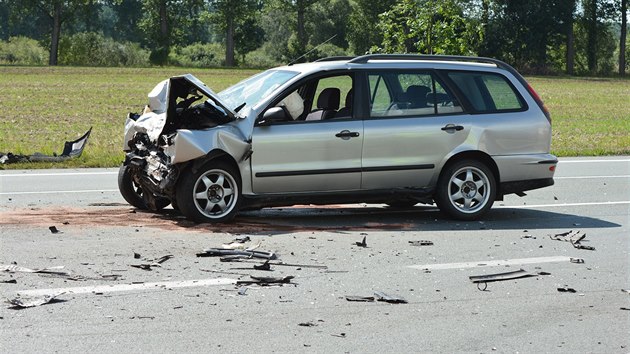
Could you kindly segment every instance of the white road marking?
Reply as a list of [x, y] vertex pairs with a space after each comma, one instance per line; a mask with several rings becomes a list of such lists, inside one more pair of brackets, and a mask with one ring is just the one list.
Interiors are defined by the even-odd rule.
[[20, 296], [39, 296], [64, 293], [67, 294], [104, 293], [131, 291], [142, 291], [161, 290], [177, 288], [199, 287], [236, 284], [236, 279], [219, 278], [214, 279], [206, 279], [179, 281], [169, 281], [145, 283], [131, 284], [101, 285], [95, 286], [77, 287], [59, 288], [43, 289], [25, 290], [16, 292]]
[[38, 177], [42, 176], [46, 177], [57, 176], [76, 176], [99, 175], [116, 175], [119, 173], [117, 172], [67, 172], [62, 173], [42, 173], [40, 174], [36, 173], [32, 173], [16, 174], [18, 173], [10, 174], [0, 174], [0, 178], [9, 177]]
[[630, 159], [615, 159], [607, 160], [603, 159], [605, 160], [561, 160], [558, 162], [562, 164], [567, 163], [593, 163], [618, 162], [630, 162]]
[[554, 179], [595, 179], [614, 178], [630, 178], [630, 175], [614, 175], [612, 176], [573, 176], [559, 177], [555, 176]]
[[610, 205], [619, 205], [630, 204], [630, 201], [616, 201], [614, 202], [595, 202], [573, 203], [547, 204], [529, 205], [505, 205], [493, 206], [493, 208], [537, 208], [558, 207], [564, 207], [583, 206], [587, 206]]
[[470, 268], [494, 266], [516, 265], [563, 262], [570, 262], [571, 257], [561, 256], [553, 256], [551, 257], [540, 257], [516, 259], [496, 260], [491, 260], [471, 262], [454, 263], [434, 264], [416, 265], [408, 266], [408, 268], [427, 270], [461, 269], [466, 268]]
[[39, 191], [17, 192], [0, 192], [0, 195], [21, 195], [42, 194], [54, 194], [77, 193], [90, 193], [113, 192], [119, 192], [119, 190], [117, 189], [110, 189], [106, 190], [81, 190], [59, 191]]

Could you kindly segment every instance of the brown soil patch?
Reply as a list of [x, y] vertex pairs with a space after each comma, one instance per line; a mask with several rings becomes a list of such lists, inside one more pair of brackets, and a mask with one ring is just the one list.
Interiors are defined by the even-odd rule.
[[[350, 225], [337, 221], [330, 222], [326, 215], [315, 215], [307, 212], [303, 218], [293, 215], [289, 218], [283, 217], [279, 213], [271, 217], [267, 215], [256, 216], [238, 216], [231, 223], [221, 224], [199, 224], [189, 221], [174, 211], [169, 209], [157, 213], [140, 211], [132, 208], [110, 207], [95, 206], [91, 208], [74, 208], [68, 207], [15, 209], [7, 212], [0, 212], [0, 225], [37, 225], [48, 226], [52, 225], [93, 226], [135, 226], [150, 227], [178, 231], [187, 230], [203, 232], [242, 233], [284, 233], [310, 231], [349, 231], [372, 230], [408, 230], [413, 228], [414, 224], [404, 223], [385, 223], [369, 221], [359, 215], [359, 225]], [[341, 207], [336, 205], [329, 208], [337, 210]], [[285, 209], [293, 209], [301, 207], [293, 207]]]

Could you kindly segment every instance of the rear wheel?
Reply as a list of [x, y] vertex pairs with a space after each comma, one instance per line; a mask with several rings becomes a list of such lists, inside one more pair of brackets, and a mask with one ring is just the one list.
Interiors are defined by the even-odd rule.
[[197, 222], [225, 222], [231, 220], [237, 212], [241, 201], [241, 183], [240, 176], [234, 167], [222, 161], [211, 161], [203, 165], [196, 173], [189, 170], [180, 177], [180, 182], [177, 188], [177, 205], [182, 213], [189, 218]]
[[[129, 170], [129, 166], [125, 165], [122, 165], [119, 170], [118, 177], [118, 184], [119, 190], [124, 199], [131, 205], [142, 210], [148, 210], [149, 208], [144, 198], [144, 189], [134, 181]], [[165, 198], [155, 197], [156, 210], [161, 210], [170, 204], [169, 200]]]
[[494, 175], [488, 167], [482, 162], [475, 160], [461, 160], [447, 166], [440, 177], [435, 198], [436, 203], [441, 210], [453, 218], [463, 220], [473, 220], [477, 219], [487, 212], [492, 206], [494, 202], [496, 194], [496, 184]]

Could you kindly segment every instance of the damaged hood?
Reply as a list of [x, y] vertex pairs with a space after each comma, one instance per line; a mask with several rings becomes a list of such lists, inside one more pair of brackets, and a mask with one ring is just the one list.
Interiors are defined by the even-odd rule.
[[[212, 112], [213, 120], [217, 125], [236, 120], [236, 114], [218, 95], [192, 74], [186, 74], [179, 76], [172, 77], [157, 84], [148, 95], [149, 102], [142, 115], [130, 114], [126, 121], [123, 148], [127, 152], [130, 148], [127, 144], [132, 140], [135, 133], [146, 133], [151, 141], [156, 142], [160, 135], [173, 132], [181, 128], [190, 128], [191, 122], [196, 117], [181, 114], [182, 110], [189, 109], [192, 103], [206, 97], [200, 108]], [[197, 127], [197, 129], [211, 127], [206, 121], [205, 126]]]

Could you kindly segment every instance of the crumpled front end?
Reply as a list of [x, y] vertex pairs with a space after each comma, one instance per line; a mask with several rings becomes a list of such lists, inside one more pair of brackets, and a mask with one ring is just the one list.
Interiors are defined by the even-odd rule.
[[130, 113], [125, 122], [124, 148], [126, 155], [123, 167], [127, 168], [130, 179], [141, 193], [147, 209], [158, 210], [161, 199], [175, 200], [176, 186], [181, 170], [190, 162], [206, 156], [213, 150], [220, 150], [236, 158], [249, 152], [250, 146], [236, 126], [234, 116], [219, 102], [212, 97], [212, 91], [191, 75], [185, 75], [160, 82], [149, 94], [149, 104], [141, 115]]

